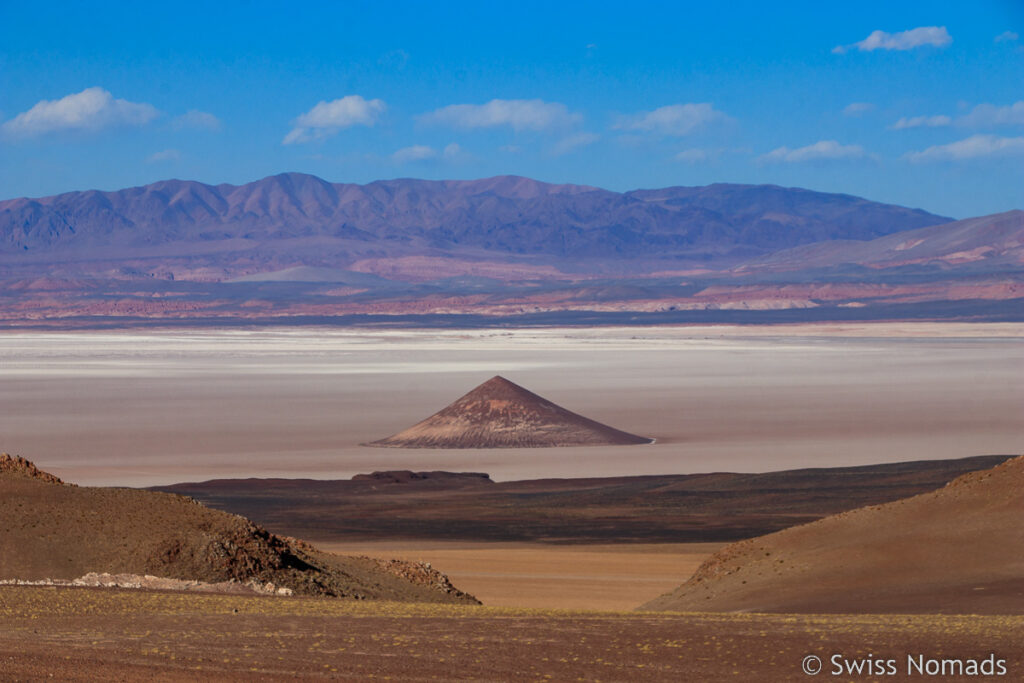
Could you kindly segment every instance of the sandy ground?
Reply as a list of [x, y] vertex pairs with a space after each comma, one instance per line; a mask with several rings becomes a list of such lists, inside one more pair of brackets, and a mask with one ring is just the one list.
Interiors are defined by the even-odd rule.
[[[364, 680], [375, 678], [408, 681], [455, 680], [515, 681], [814, 681], [801, 672], [801, 663], [810, 655], [822, 658], [821, 680], [965, 680], [965, 676], [906, 676], [908, 655], [940, 667], [943, 659], [1002, 661], [1007, 676], [981, 680], [1020, 680], [1024, 670], [1023, 617], [732, 615], [548, 611], [357, 602], [324, 599], [195, 595], [79, 588], [0, 587], [0, 679], [19, 681], [203, 681]], [[847, 663], [892, 659], [900, 676], [833, 675], [833, 656]]]
[[[761, 471], [808, 466], [830, 466], [1024, 451], [1021, 416], [1024, 400], [1024, 324], [883, 324], [871, 325], [802, 325], [767, 327], [711, 327], [440, 331], [382, 331], [291, 329], [44, 333], [0, 332], [0, 450], [21, 454], [65, 479], [83, 484], [150, 485], [223, 477], [265, 476], [339, 478], [379, 469], [434, 469], [486, 471], [496, 479], [697, 472], [712, 470]], [[497, 373], [571, 410], [629, 432], [658, 438], [655, 445], [590, 448], [437, 451], [369, 448], [360, 446], [417, 422]]]
[[382, 542], [356, 544], [318, 542], [317, 547], [342, 554], [424, 561], [443, 571], [459, 589], [472, 594], [488, 606], [552, 609], [629, 610], [674, 588], [692, 574], [703, 560], [724, 544], [709, 543], [679, 544], [639, 544], [556, 546], [539, 544], [487, 543], [423, 543], [417, 544]]

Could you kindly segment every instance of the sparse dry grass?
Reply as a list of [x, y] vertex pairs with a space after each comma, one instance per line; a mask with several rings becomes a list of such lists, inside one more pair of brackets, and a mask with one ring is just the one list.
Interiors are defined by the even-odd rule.
[[43, 678], [52, 673], [61, 680], [285, 680], [295, 678], [378, 678], [396, 680], [768, 680], [797, 680], [803, 655], [841, 652], [848, 656], [900, 656], [918, 652], [946, 656], [979, 656], [994, 652], [1008, 659], [1011, 674], [1024, 672], [1023, 616], [846, 616], [598, 612], [349, 601], [327, 599], [183, 594], [79, 588], [5, 587], [0, 590], [0, 666], [17, 680]]

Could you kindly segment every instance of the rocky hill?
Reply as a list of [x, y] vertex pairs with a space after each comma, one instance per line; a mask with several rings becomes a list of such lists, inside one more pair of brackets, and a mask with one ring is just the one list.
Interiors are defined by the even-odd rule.
[[860, 508], [772, 534], [729, 545], [714, 555], [676, 590], [641, 607], [650, 610], [845, 613], [913, 613], [1024, 614], [1024, 455], [990, 469], [964, 474], [939, 490], [885, 504]]
[[23, 478], [55, 484], [65, 485], [63, 481], [56, 476], [38, 469], [31, 461], [19, 456], [12, 456], [6, 453], [0, 453], [0, 476]]
[[150, 575], [189, 581], [275, 584], [297, 594], [405, 601], [475, 603], [475, 599], [454, 588], [444, 575], [422, 564], [401, 562], [384, 563], [368, 558], [344, 557], [323, 553], [304, 542], [276, 535], [242, 517], [212, 509], [180, 495], [131, 489], [70, 486], [43, 472], [28, 461], [0, 456], [0, 579], [73, 579], [89, 573]]
[[428, 418], [396, 434], [367, 444], [374, 446], [406, 448], [528, 448], [562, 446], [630, 445], [652, 443], [651, 439], [623, 432], [571, 412], [499, 376], [495, 376]]

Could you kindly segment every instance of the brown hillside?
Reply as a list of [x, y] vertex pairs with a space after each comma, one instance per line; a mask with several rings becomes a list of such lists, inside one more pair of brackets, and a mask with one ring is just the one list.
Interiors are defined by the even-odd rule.
[[406, 448], [513, 448], [647, 444], [653, 440], [615, 429], [571, 412], [499, 376], [495, 376], [432, 416], [401, 432], [367, 445]]
[[645, 605], [641, 609], [692, 611], [736, 611], [849, 613], [958, 613], [1019, 614], [1024, 612], [1024, 455], [990, 469], [963, 475], [940, 490], [882, 505], [862, 508], [758, 538], [732, 544], [714, 555], [682, 587]]
[[303, 542], [276, 536], [242, 517], [211, 509], [180, 495], [130, 489], [69, 486], [36, 468], [26, 460], [7, 458], [0, 460], [0, 579], [72, 579], [90, 572], [148, 575], [213, 583], [227, 581], [271, 583], [299, 594], [425, 602], [477, 602], [454, 588], [442, 574], [416, 563], [382, 563], [369, 558], [343, 557], [323, 553]]

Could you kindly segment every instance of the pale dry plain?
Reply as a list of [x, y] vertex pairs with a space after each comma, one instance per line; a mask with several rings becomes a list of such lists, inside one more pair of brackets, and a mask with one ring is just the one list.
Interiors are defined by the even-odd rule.
[[[80, 332], [9, 332], [0, 334], [0, 450], [21, 454], [67, 480], [94, 485], [150, 485], [224, 477], [293, 477], [340, 478], [380, 469], [485, 471], [497, 480], [713, 471], [760, 471], [1024, 451], [1024, 324], [882, 324], [856, 325], [429, 331], [306, 329]], [[452, 451], [387, 449], [360, 446], [415, 423], [497, 373], [569, 409], [624, 430], [658, 439], [654, 446]]]
[[476, 597], [488, 606], [548, 609], [625, 611], [672, 590], [697, 569], [704, 560], [725, 544], [718, 543], [549, 545], [536, 543], [398, 542], [381, 541], [357, 543], [317, 542], [318, 548], [342, 554], [429, 562], [443, 569], [454, 585]]

